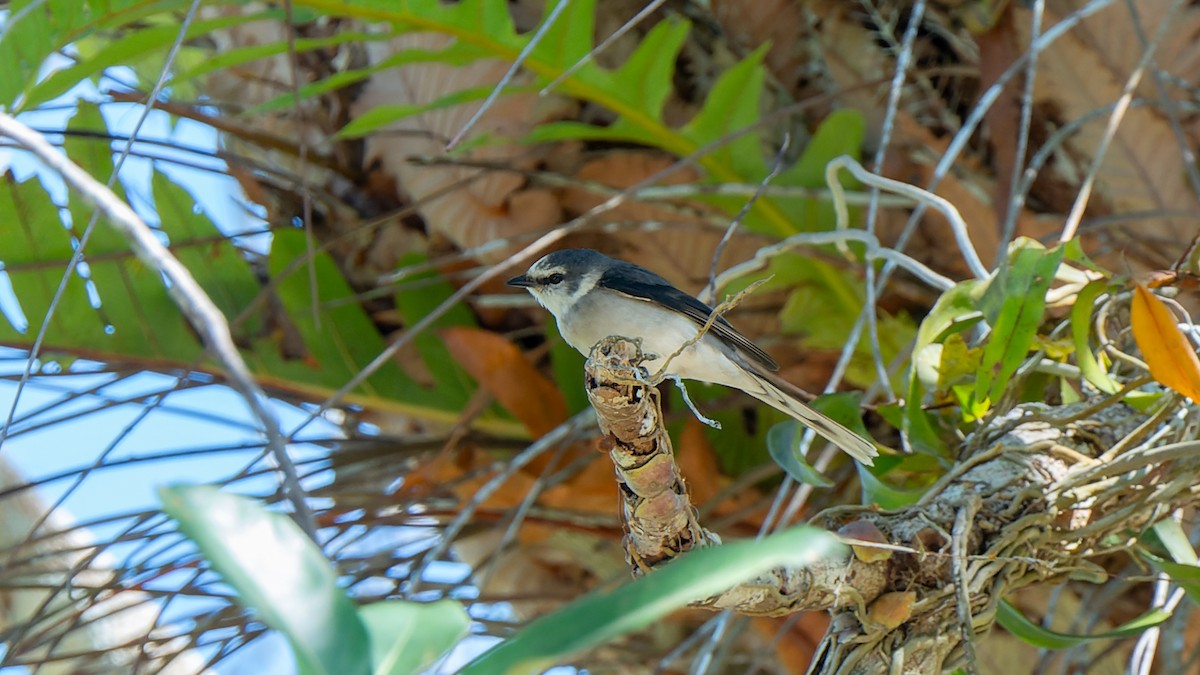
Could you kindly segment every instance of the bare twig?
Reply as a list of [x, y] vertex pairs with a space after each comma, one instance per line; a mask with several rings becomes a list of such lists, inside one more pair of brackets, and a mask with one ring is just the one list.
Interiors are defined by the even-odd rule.
[[1010, 191], [1005, 219], [1001, 229], [1000, 244], [997, 248], [995, 265], [1000, 265], [1007, 254], [1008, 243], [1013, 239], [1018, 218], [1025, 199], [1025, 192], [1018, 188], [1026, 162], [1033, 105], [1034, 87], [1040, 50], [1038, 38], [1041, 34], [1045, 8], [1045, 0], [1034, 0], [1032, 8], [1029, 54], [1021, 100], [1021, 118], [1010, 184]]
[[643, 7], [631, 18], [587, 53], [539, 91], [539, 95], [548, 95], [563, 82], [605, 50], [661, 6], [667, 0], [652, 0]]
[[503, 92], [519, 71], [525, 61], [552, 27], [562, 13], [570, 5], [572, 0], [560, 0], [543, 20], [541, 24], [506, 72], [474, 113], [446, 145], [446, 150], [451, 150], [458, 146], [466, 136]]
[[957, 246], [967, 265], [976, 278], [985, 279], [990, 275], [978, 255], [965, 222], [955, 206], [947, 200], [933, 193], [902, 182], [882, 177], [868, 171], [849, 155], [842, 155], [829, 163], [826, 167], [826, 182], [835, 195], [834, 202], [838, 230], [849, 228], [849, 217], [844, 201], [836, 197], [844, 191], [837, 179], [837, 172], [841, 169], [847, 170], [859, 181], [877, 189], [886, 189], [910, 197], [923, 206], [931, 205], [944, 215], [949, 224]]
[[729, 224], [714, 250], [711, 261], [707, 283], [698, 296], [701, 301], [712, 305], [717, 289], [716, 283], [717, 269], [720, 259], [726, 247], [748, 212], [761, 196], [766, 188], [781, 169], [785, 155], [790, 146], [791, 139], [790, 134], [785, 134], [779, 149], [776, 154], [770, 170], [760, 183], [758, 188], [742, 207]]
[[1134, 91], [1137, 87], [1146, 68], [1150, 65], [1157, 47], [1161, 42], [1174, 17], [1182, 6], [1182, 0], [1174, 0], [1170, 8], [1161, 21], [1154, 39], [1145, 47], [1137, 65], [1127, 80], [1093, 156], [1092, 162], [1087, 174], [1078, 191], [1070, 212], [1065, 221], [1059, 241], [1064, 243], [1074, 238], [1109, 146], [1116, 133], [1133, 98]]

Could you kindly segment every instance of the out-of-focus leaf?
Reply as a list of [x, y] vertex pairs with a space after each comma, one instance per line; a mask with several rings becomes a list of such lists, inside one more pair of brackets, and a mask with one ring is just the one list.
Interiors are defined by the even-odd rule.
[[206, 486], [179, 486], [159, 489], [164, 511], [178, 522], [180, 530], [195, 543], [208, 562], [237, 593], [240, 602], [253, 610], [264, 623], [287, 637], [303, 672], [324, 675], [365, 675], [370, 672], [370, 647], [367, 633], [354, 604], [337, 584], [337, 573], [321, 551], [287, 515], [269, 512], [254, 500]]
[[[171, 80], [172, 88], [181, 82], [191, 81], [220, 70], [235, 68], [260, 60], [287, 53], [289, 48], [288, 41], [278, 41], [231, 48], [218, 53], [208, 52], [205, 60], [178, 69]], [[302, 54], [350, 43], [361, 44], [389, 39], [389, 34], [347, 30], [340, 30], [333, 35], [314, 38], [296, 37], [290, 45], [296, 54]], [[301, 95], [307, 99], [315, 97], [319, 92], [306, 91], [302, 87]], [[247, 112], [246, 116], [252, 116], [256, 113], [263, 112], [263, 108], [255, 108]], [[436, 54], [430, 54], [429, 58], [436, 58]]]
[[470, 618], [459, 602], [452, 600], [442, 600], [431, 603], [422, 603], [395, 601], [378, 602], [363, 606], [358, 611], [370, 639], [372, 675], [410, 675], [421, 672], [468, 633]]
[[[0, 32], [0, 63], [5, 64], [0, 70], [0, 107], [11, 108], [21, 93], [38, 80], [38, 72], [50, 56], [84, 32], [83, 26], [94, 20], [98, 13], [92, 3], [79, 0], [61, 0], [54, 2], [39, 2], [35, 0], [16, 0], [7, 5], [3, 28]], [[117, 11], [124, 3], [114, 2], [112, 9]]]
[[1166, 549], [1174, 562], [1194, 566], [1200, 560], [1188, 537], [1178, 522], [1173, 519], [1168, 518], [1159, 521], [1152, 526], [1152, 530]]
[[874, 467], [866, 467], [856, 462], [863, 493], [861, 502], [865, 505], [875, 505], [884, 510], [900, 509], [915, 503], [927, 492], [924, 488], [904, 489], [894, 487], [882, 479], [889, 471], [903, 463], [905, 458], [899, 457], [882, 457], [877, 459]]
[[[403, 104], [381, 105], [357, 116], [334, 136], [334, 140], [340, 140], [365, 137], [395, 122], [427, 112], [449, 108], [470, 102], [484, 100], [492, 91], [495, 86], [482, 86], [465, 89], [422, 104]], [[527, 88], [510, 88], [506, 93], [514, 93], [518, 91], [527, 91]]]
[[[146, 359], [158, 364], [177, 363], [185, 367], [204, 356], [204, 349], [168, 294], [160, 275], [139, 261], [105, 219], [98, 220], [85, 251], [87, 282], [79, 272], [70, 276], [45, 337], [43, 352], [128, 360]], [[24, 332], [8, 323], [0, 323], [0, 341], [14, 346], [28, 346], [44, 318], [74, 248], [71, 237], [80, 237], [94, 210], [73, 193], [68, 201], [74, 229], [65, 229], [58, 209], [36, 179], [14, 184], [10, 176], [0, 180], [0, 255], [23, 313], [34, 330]], [[191, 268], [196, 278], [223, 311], [237, 311], [246, 306], [260, 289], [246, 260], [231, 242], [226, 241], [204, 215], [195, 213], [188, 193], [156, 173], [150, 181], [164, 233], [169, 238], [173, 252]], [[95, 105], [81, 104], [69, 127], [75, 131], [98, 133], [101, 140], [82, 134], [68, 137], [65, 144], [68, 155], [101, 182], [112, 174], [112, 155], [102, 119]], [[93, 306], [93, 293], [100, 306]]]
[[717, 594], [775, 567], [807, 565], [839, 549], [833, 534], [801, 526], [758, 541], [748, 541], [695, 550], [648, 575], [610, 591], [595, 592], [529, 624], [517, 634], [477, 658], [462, 671], [466, 675], [539, 672], [580, 652], [647, 625], [690, 602]]
[[992, 327], [983, 355], [973, 391], [974, 407], [989, 406], [1003, 394], [1012, 376], [1027, 357], [1038, 328], [1043, 320], [1046, 293], [1054, 279], [1055, 273], [1064, 255], [1062, 246], [1047, 250], [1033, 240], [1021, 239], [1012, 245], [1008, 261], [999, 271], [988, 287], [980, 304]]
[[[318, 250], [310, 262], [293, 265], [310, 257], [304, 231], [282, 230], [274, 233], [268, 268], [274, 280], [282, 317], [292, 328], [304, 352], [303, 358], [285, 357], [277, 345], [265, 340], [255, 341], [255, 373], [269, 373], [272, 384], [297, 388], [306, 395], [321, 397], [338, 388], [368, 365], [387, 345], [367, 313], [355, 301], [356, 295], [329, 255]], [[416, 347], [436, 383], [428, 387], [409, 376], [393, 361], [384, 364], [345, 399], [380, 410], [388, 410], [428, 420], [452, 423], [459, 419], [473, 385], [465, 372], [453, 360], [436, 333], [426, 332], [416, 338]], [[397, 307], [408, 321], [419, 319], [449, 294], [448, 284], [432, 280], [418, 291], [397, 293]], [[474, 423], [506, 436], [525, 437], [523, 426], [486, 412]], [[470, 313], [464, 308], [456, 308], [435, 324], [434, 328], [473, 323]], [[309, 284], [310, 264], [316, 277], [318, 319], [314, 321], [312, 291]]]
[[565, 402], [557, 387], [538, 372], [528, 361], [518, 348], [502, 336], [482, 329], [459, 327], [443, 329], [440, 333], [452, 357], [493, 396], [502, 406], [521, 420], [533, 437], [539, 437], [550, 431], [567, 418]]
[[[425, 331], [415, 337], [414, 342], [424, 364], [433, 376], [438, 399], [445, 402], [447, 406], [462, 411], [475, 387], [460, 365], [451, 355], [436, 331], [447, 327], [473, 327], [477, 324], [471, 312], [463, 303], [458, 303], [440, 317]], [[445, 279], [439, 277], [436, 271], [431, 271], [410, 275], [396, 291], [394, 298], [397, 310], [407, 325], [411, 325], [429, 314], [449, 300], [456, 289]], [[398, 263], [401, 268], [427, 263], [427, 257], [412, 253], [401, 257]]]
[[[754, 124], [760, 115], [760, 101], [765, 75], [762, 63], [768, 45], [762, 45], [732, 67], [723, 71], [706, 97], [703, 108], [680, 130], [681, 134], [699, 145], [703, 145], [715, 139], [728, 137]], [[767, 170], [759, 133], [743, 133], [712, 152], [712, 159], [731, 168], [740, 176], [766, 176]]]
[[1200, 361], [1192, 344], [1179, 328], [1169, 309], [1152, 293], [1140, 284], [1135, 284], [1131, 313], [1131, 321], [1134, 338], [1153, 377], [1160, 383], [1186, 396], [1195, 402], [1200, 401]]
[[[767, 446], [773, 458], [796, 479], [802, 482], [824, 487], [829, 486], [829, 482], [804, 461], [795, 450], [799, 439], [799, 426], [785, 422], [770, 428], [767, 437]], [[824, 414], [864, 439], [872, 440], [861, 418], [859, 394], [852, 392], [844, 392], [822, 395], [810, 403], [812, 408]]]
[[1170, 613], [1156, 608], [1124, 624], [1113, 630], [1091, 635], [1080, 635], [1068, 634], [1047, 629], [1030, 621], [1008, 602], [1001, 599], [997, 606], [996, 618], [998, 623], [1010, 633], [1029, 644], [1046, 649], [1065, 649], [1096, 640], [1117, 639], [1136, 636], [1148, 629], [1161, 624], [1171, 617]]
[[567, 405], [568, 413], [574, 414], [586, 409], [589, 405], [584, 379], [585, 375], [584, 366], [586, 359], [562, 338], [558, 331], [557, 323], [551, 319], [545, 323], [546, 338], [550, 345], [551, 371]]
[[[100, 74], [106, 68], [131, 63], [153, 53], [167, 50], [178, 38], [181, 26], [177, 23], [128, 31], [119, 39], [108, 41], [102, 49], [69, 67], [56, 70], [30, 88], [21, 102], [21, 109], [28, 110], [65, 93], [84, 79]], [[186, 37], [191, 38], [259, 19], [271, 18], [282, 20], [283, 14], [282, 10], [253, 13], [193, 21], [187, 28]]]
[[[766, 435], [771, 427], [790, 418], [783, 413], [763, 404], [754, 409], [753, 423], [749, 424], [742, 408], [716, 407], [707, 404], [729, 397], [731, 391], [726, 387], [686, 381], [687, 389], [690, 398], [701, 413], [721, 424], [720, 430], [704, 426], [703, 433], [712, 445], [718, 458], [722, 472], [732, 476], [737, 476], [770, 460], [766, 446]], [[677, 410], [690, 417], [692, 413], [684, 403], [677, 387], [671, 385], [668, 389], [666, 408], [673, 411]], [[683, 427], [683, 420], [668, 422], [668, 428], [673, 438], [679, 438]]]
[[796, 481], [822, 488], [832, 487], [834, 483], [821, 474], [802, 457], [798, 451], [799, 436], [797, 432], [803, 428], [794, 420], [789, 420], [772, 426], [767, 435], [767, 447], [772, 459]]
[[[604, 70], [592, 62], [578, 69], [573, 77], [561, 85], [562, 92], [588, 98], [596, 94], [605, 101], [597, 101], [620, 115], [613, 123], [605, 127], [579, 124], [559, 125], [552, 123], [534, 130], [528, 140], [539, 141], [548, 139], [546, 134], [561, 136], [563, 128], [572, 130], [576, 139], [585, 140], [597, 138], [590, 133], [595, 132], [608, 139], [620, 139], [662, 147], [676, 154], [683, 152], [685, 147], [699, 147], [679, 132], [665, 125], [662, 119], [662, 110], [673, 87], [669, 84], [674, 70], [674, 60], [686, 39], [689, 27], [686, 22], [668, 20], [656, 24], [640, 42], [638, 47], [621, 66], [614, 70]], [[716, 166], [711, 159], [706, 163]]]
[[[830, 161], [840, 156], [845, 155], [858, 159], [861, 153], [867, 123], [859, 111], [849, 108], [842, 108], [832, 112], [823, 119], [804, 148], [799, 160], [776, 179], [775, 184], [820, 189], [826, 188], [825, 170]], [[832, 201], [825, 199], [781, 199], [779, 201], [793, 220], [796, 228], [801, 231], [816, 231], [832, 229], [836, 223]], [[840, 172], [838, 180], [846, 189], [856, 189], [859, 183], [847, 172]], [[851, 220], [855, 219], [856, 207], [850, 207]], [[851, 244], [852, 249], [858, 248], [858, 244]]]
[[1167, 560], [1144, 550], [1140, 553], [1154, 568], [1168, 575], [1173, 583], [1181, 587], [1194, 604], [1200, 605], [1200, 560], [1187, 535], [1176, 520], [1168, 518], [1154, 524], [1150, 532], [1146, 533], [1144, 539], [1157, 539], [1172, 560]]

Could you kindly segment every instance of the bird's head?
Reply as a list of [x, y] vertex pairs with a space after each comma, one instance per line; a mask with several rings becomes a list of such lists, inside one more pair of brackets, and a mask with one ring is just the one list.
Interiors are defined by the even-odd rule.
[[568, 249], [548, 254], [533, 264], [526, 273], [508, 280], [508, 285], [526, 288], [539, 303], [557, 318], [561, 318], [588, 292], [593, 289], [606, 269], [613, 264], [613, 260], [596, 251], [588, 249]]

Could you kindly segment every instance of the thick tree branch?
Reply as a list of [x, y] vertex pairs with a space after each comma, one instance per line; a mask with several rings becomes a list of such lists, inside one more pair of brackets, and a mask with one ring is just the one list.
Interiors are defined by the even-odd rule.
[[[626, 559], [635, 575], [642, 575], [694, 548], [718, 544], [719, 537], [701, 526], [674, 458], [671, 443], [665, 429], [657, 390], [638, 380], [634, 368], [643, 359], [636, 343], [614, 336], [598, 343], [586, 364], [588, 394], [609, 444], [608, 450], [615, 466], [623, 502], [622, 518], [626, 528]], [[860, 596], [879, 594], [885, 580], [881, 565], [854, 565], [847, 559], [835, 558], [801, 569], [782, 568], [718, 596], [699, 601], [694, 606], [716, 609], [731, 609], [747, 615], [783, 615], [806, 609], [822, 609], [860, 605]]]

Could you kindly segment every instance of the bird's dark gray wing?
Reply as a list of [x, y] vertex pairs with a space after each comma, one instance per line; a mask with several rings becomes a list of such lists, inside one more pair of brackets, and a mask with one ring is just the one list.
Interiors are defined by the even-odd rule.
[[[635, 299], [657, 303], [679, 312], [691, 319], [699, 326], [703, 326], [712, 314], [713, 309], [694, 297], [676, 288], [664, 278], [651, 271], [631, 263], [618, 260], [616, 265], [607, 270], [600, 278], [599, 285]], [[779, 367], [768, 354], [736, 330], [722, 316], [712, 323], [710, 332], [769, 370], [776, 371]]]

